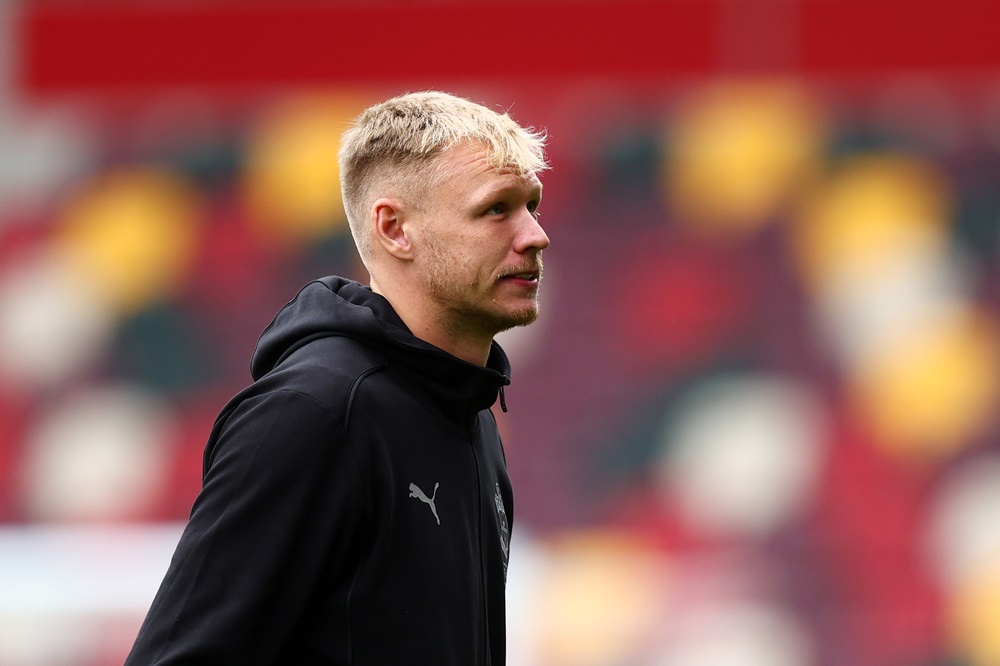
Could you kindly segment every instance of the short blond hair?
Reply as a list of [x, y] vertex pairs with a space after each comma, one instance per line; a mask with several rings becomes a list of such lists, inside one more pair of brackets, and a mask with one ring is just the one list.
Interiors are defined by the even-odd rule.
[[518, 125], [507, 113], [498, 113], [464, 98], [438, 91], [427, 91], [402, 95], [369, 107], [358, 116], [342, 138], [339, 156], [341, 187], [346, 215], [362, 261], [368, 266], [373, 252], [373, 239], [368, 220], [371, 204], [386, 192], [376, 190], [388, 186], [411, 192], [416, 188], [432, 186], [442, 174], [433, 168], [433, 163], [445, 150], [463, 144], [481, 143], [487, 149], [487, 160], [498, 170], [508, 170], [520, 175], [540, 172], [548, 168], [544, 150], [546, 133]]

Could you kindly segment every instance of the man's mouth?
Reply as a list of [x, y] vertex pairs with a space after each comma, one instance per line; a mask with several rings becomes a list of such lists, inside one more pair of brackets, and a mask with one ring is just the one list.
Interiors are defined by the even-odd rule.
[[534, 282], [539, 280], [540, 272], [536, 270], [530, 270], [528, 271], [522, 271], [504, 274], [500, 276], [500, 280], [507, 279], [520, 280]]

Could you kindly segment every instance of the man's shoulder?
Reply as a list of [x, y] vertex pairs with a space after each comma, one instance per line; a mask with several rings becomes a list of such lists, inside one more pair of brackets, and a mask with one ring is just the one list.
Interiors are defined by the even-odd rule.
[[375, 347], [354, 338], [343, 335], [327, 335], [312, 340], [291, 352], [275, 368], [279, 372], [285, 369], [299, 370], [319, 367], [344, 375], [350, 375], [357, 372], [362, 372], [374, 365], [385, 364], [386, 356]]
[[361, 342], [345, 336], [327, 336], [312, 341], [291, 353], [279, 363], [277, 367], [257, 381], [258, 389], [266, 391], [284, 390], [297, 392], [308, 396], [336, 412], [347, 409], [351, 397], [359, 383], [370, 377], [378, 375], [387, 365], [387, 358], [376, 349]]

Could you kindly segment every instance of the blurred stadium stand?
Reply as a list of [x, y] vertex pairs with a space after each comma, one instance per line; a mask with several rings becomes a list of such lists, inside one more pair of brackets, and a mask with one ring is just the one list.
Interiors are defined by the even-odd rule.
[[997, 666], [1000, 661], [1000, 6], [993, 0], [619, 0], [292, 2], [11, 0], [0, 4], [0, 663], [4, 666], [112, 666], [123, 661], [198, 489], [202, 447], [218, 409], [249, 380], [248, 355], [273, 313], [307, 280], [334, 272], [364, 280], [343, 218], [335, 158], [340, 130], [364, 104], [404, 91], [439, 87], [508, 109], [516, 119], [549, 130], [552, 163], [541, 217], [551, 236], [540, 322], [502, 335], [515, 367], [501, 426], [518, 498], [509, 589], [511, 666]]

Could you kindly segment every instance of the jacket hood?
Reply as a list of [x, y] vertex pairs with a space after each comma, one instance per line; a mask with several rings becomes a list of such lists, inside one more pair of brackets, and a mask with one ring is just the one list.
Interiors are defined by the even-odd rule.
[[386, 299], [360, 283], [332, 275], [304, 286], [294, 298], [281, 309], [260, 336], [251, 361], [251, 375], [256, 380], [280, 366], [289, 356], [317, 339], [333, 336], [349, 337], [383, 353], [391, 363], [396, 363], [415, 373], [428, 391], [449, 411], [456, 410], [465, 414], [471, 409], [477, 412], [492, 405], [502, 387], [510, 383], [510, 364], [501, 347], [493, 341], [486, 368], [466, 362], [414, 336], [399, 317]]

